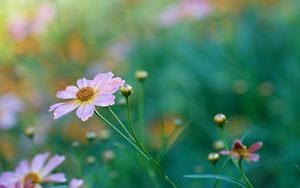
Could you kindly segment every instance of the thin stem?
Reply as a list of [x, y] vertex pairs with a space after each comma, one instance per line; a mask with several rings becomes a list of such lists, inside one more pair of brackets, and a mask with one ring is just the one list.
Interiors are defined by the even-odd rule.
[[[228, 152], [229, 148], [224, 132], [223, 127], [221, 127], [220, 130], [220, 135], [222, 140], [224, 144], [225, 149], [226, 149]], [[224, 163], [223, 164], [221, 168], [218, 172], [217, 175], [220, 175], [224, 170], [228, 163], [231, 158], [232, 157], [228, 157]], [[213, 188], [215, 188], [219, 182], [219, 179], [216, 179], [215, 183], [213, 184]]]
[[149, 157], [142, 151], [141, 152], [141, 148], [140, 150], [139, 147], [134, 143], [125, 135], [120, 131], [112, 124], [106, 119], [96, 110], [95, 111], [96, 115], [102, 120], [106, 123], [120, 135], [129, 143], [137, 150], [139, 154], [140, 154], [146, 159], [150, 161]]
[[128, 97], [125, 97], [126, 101], [127, 112], [128, 118], [129, 127], [132, 135], [136, 143], [138, 143], [138, 140], [133, 127], [133, 122], [131, 116], [129, 101]]
[[130, 129], [131, 133], [131, 135], [132, 135], [135, 142], [144, 153], [149, 157], [150, 155], [146, 149], [145, 149], [143, 145], [141, 145], [136, 135], [134, 130], [133, 123], [131, 116], [131, 113], [129, 101], [128, 97], [126, 97], [126, 102], [127, 112], [129, 124]]
[[113, 111], [110, 107], [108, 107], [109, 111], [110, 111], [121, 126], [123, 129], [132, 140], [134, 140], [134, 139], [127, 129], [126, 127], [118, 117]]
[[243, 171], [242, 160], [243, 162], [242, 157], [240, 160], [239, 158], [238, 164], [238, 168], [239, 166], [240, 173], [246, 184], [248, 188], [254, 188], [254, 187], [250, 181], [247, 177], [244, 170]]
[[139, 94], [139, 107], [138, 105], [139, 117], [140, 126], [141, 132], [140, 130], [141, 134], [141, 138], [143, 144], [144, 142], [145, 137], [144, 132], [144, 117], [143, 119], [144, 115], [143, 117], [144, 101], [144, 84], [145, 83], [141, 82], [141, 88]]
[[220, 128], [220, 132], [221, 138], [224, 144], [225, 149], [228, 151], [229, 149], [229, 147], [225, 136], [223, 128]]
[[[106, 119], [96, 110], [95, 111], [96, 115], [102, 120], [106, 123], [112, 128], [120, 135], [129, 143], [137, 150], [140, 155], [141, 155], [146, 159], [151, 162], [151, 163], [159, 172], [173, 188], [177, 188], [177, 187], [167, 175], [162, 169], [161, 167], [148, 153], [139, 143], [136, 139], [137, 143], [135, 143], [132, 141], [125, 135], [112, 124]], [[143, 148], [138, 148], [141, 147]], [[130, 116], [130, 113], [129, 114]], [[131, 118], [130, 119], [131, 121]], [[133, 126], [132, 127], [133, 129]]]
[[[230, 160], [230, 157], [227, 157], [219, 171], [218, 170], [217, 175], [220, 175], [224, 170]], [[213, 188], [215, 188], [219, 182], [219, 179], [216, 179], [215, 184], [214, 182]]]

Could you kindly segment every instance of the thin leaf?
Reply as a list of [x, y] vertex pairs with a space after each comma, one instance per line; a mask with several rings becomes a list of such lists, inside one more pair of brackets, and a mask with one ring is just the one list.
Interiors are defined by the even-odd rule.
[[299, 173], [300, 173], [300, 169], [298, 165], [296, 165], [296, 167]]
[[250, 131], [247, 132], [242, 136], [240, 140], [243, 141], [250, 133]]
[[244, 184], [238, 180], [235, 179], [230, 177], [218, 175], [205, 174], [205, 175], [196, 174], [193, 174], [189, 175], [184, 175], [184, 178], [197, 179], [216, 179], [225, 181], [238, 185], [242, 187], [245, 187], [245, 184]]

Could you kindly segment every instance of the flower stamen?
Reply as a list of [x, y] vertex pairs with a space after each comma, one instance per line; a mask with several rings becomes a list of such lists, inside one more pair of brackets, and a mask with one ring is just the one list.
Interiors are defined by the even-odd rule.
[[37, 174], [33, 172], [29, 172], [29, 173], [25, 175], [23, 180], [24, 184], [31, 183], [29, 184], [30, 186], [28, 187], [32, 188], [30, 187], [34, 187], [34, 185], [40, 182], [40, 178], [39, 178], [38, 174]]
[[95, 94], [95, 92], [93, 88], [88, 86], [88, 87], [81, 88], [76, 94], [76, 98], [82, 102], [84, 102], [90, 100]]

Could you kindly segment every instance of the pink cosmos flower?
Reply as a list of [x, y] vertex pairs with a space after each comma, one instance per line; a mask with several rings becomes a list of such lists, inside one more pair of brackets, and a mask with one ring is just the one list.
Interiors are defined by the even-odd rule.
[[31, 30], [34, 33], [42, 33], [51, 21], [54, 19], [56, 12], [55, 8], [53, 4], [49, 2], [45, 2], [39, 6], [34, 17], [32, 21]]
[[39, 6], [35, 11], [33, 17], [27, 17], [19, 13], [17, 13], [8, 19], [8, 30], [11, 36], [14, 40], [22, 40], [29, 36], [33, 34], [39, 34], [43, 32], [49, 24], [54, 18], [56, 13], [55, 7], [54, 7], [53, 3], [47, 2], [45, 2]]
[[17, 119], [16, 115], [23, 110], [23, 102], [13, 93], [9, 93], [0, 97], [0, 129], [9, 129], [13, 127], [16, 123]]
[[0, 180], [0, 187], [2, 186], [8, 188], [41, 188], [40, 183], [61, 183], [66, 181], [65, 175], [62, 173], [58, 173], [50, 174], [53, 170], [61, 164], [66, 158], [63, 156], [56, 155], [49, 159], [49, 160], [46, 164], [46, 161], [49, 155], [47, 152], [43, 154], [39, 154], [34, 157], [30, 166], [26, 160], [21, 161], [14, 172], [6, 172], [2, 173]]
[[196, 19], [203, 18], [210, 14], [212, 11], [212, 5], [208, 2], [210, 1], [202, 0], [181, 0], [176, 4], [171, 5], [164, 10], [159, 16], [158, 21], [160, 25], [164, 27], [168, 27], [172, 26], [181, 21], [185, 19]]
[[240, 140], [235, 140], [231, 151], [223, 150], [219, 152], [220, 154], [225, 155], [230, 155], [234, 158], [238, 159], [242, 158], [248, 161], [249, 162], [253, 161], [254, 162], [258, 161], [260, 157], [259, 156], [258, 154], [254, 153], [256, 151], [262, 147], [263, 143], [261, 142], [257, 142], [253, 144], [248, 148], [245, 145], [244, 146]]
[[107, 73], [100, 73], [95, 76], [93, 80], [89, 80], [85, 78], [79, 79], [77, 82], [77, 86], [67, 86], [65, 90], [57, 92], [56, 97], [63, 99], [71, 99], [68, 102], [58, 103], [51, 106], [50, 107], [49, 111], [54, 111], [54, 119], [59, 118], [76, 109], [76, 115], [83, 121], [85, 121], [93, 115], [96, 106], [100, 106], [105, 107], [115, 104], [115, 97], [113, 94], [126, 82], [119, 77], [113, 78], [113, 73], [109, 72]]
[[83, 185], [84, 181], [81, 179], [72, 179], [69, 185], [69, 188], [79, 188]]

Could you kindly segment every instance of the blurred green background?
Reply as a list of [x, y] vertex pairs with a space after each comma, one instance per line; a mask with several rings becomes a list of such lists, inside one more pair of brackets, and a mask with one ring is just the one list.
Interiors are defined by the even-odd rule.
[[[214, 173], [214, 169], [207, 160], [208, 153], [214, 151], [213, 142], [220, 139], [218, 130], [212, 121], [213, 116], [220, 112], [227, 115], [229, 122], [225, 129], [230, 143], [250, 131], [244, 142], [248, 145], [259, 140], [265, 142], [263, 147], [259, 152], [262, 158], [259, 162], [245, 165], [250, 178], [256, 187], [299, 187], [300, 175], [295, 166], [300, 163], [299, 141], [300, 135], [300, 98], [300, 20], [299, 1], [295, 0], [156, 0], [99, 0], [89, 1], [67, 0], [42, 1], [34, 0], [2, 0], [0, 16], [0, 96], [13, 91], [24, 102], [24, 109], [18, 116], [16, 126], [8, 130], [0, 129], [1, 171], [13, 169], [21, 158], [32, 158], [31, 144], [22, 133], [26, 127], [33, 126], [38, 130], [34, 140], [39, 151], [64, 154], [68, 157], [60, 169], [66, 173], [68, 177], [81, 177], [86, 181], [85, 187], [155, 187], [151, 179], [132, 148], [112, 132], [108, 139], [102, 137], [107, 127], [95, 117], [84, 123], [77, 119], [73, 113], [54, 121], [48, 107], [59, 100], [55, 98], [56, 91], [64, 89], [68, 85], [75, 84], [76, 80], [84, 76], [91, 79], [96, 73], [111, 71], [117, 76], [121, 77], [134, 87], [134, 92], [131, 97], [134, 119], [137, 120], [138, 95], [141, 91], [141, 87], [134, 77], [135, 71], [141, 69], [148, 71], [149, 77], [145, 83], [145, 115], [147, 146], [155, 157], [159, 152], [159, 125], [162, 119], [166, 127], [166, 134], [175, 128], [175, 119], [180, 118], [183, 123], [191, 121], [181, 137], [161, 160], [162, 166], [180, 187], [207, 187], [212, 185], [213, 181], [184, 179], [183, 174], [200, 173]], [[85, 132], [91, 130], [96, 131], [100, 138], [89, 148], [84, 138]], [[126, 121], [126, 112], [124, 107], [116, 105], [112, 108]], [[102, 155], [108, 150], [114, 151], [114, 159], [108, 163]], [[225, 170], [225, 174], [239, 178], [232, 164]], [[76, 149], [72, 146], [72, 141], [80, 141], [80, 147]], [[96, 163], [88, 164], [88, 156], [95, 157]], [[163, 188], [167, 186], [158, 174], [157, 179]], [[233, 187], [224, 182], [223, 187]], [[81, 172], [77, 169], [80, 162]], [[117, 101], [122, 97], [118, 93]]]

